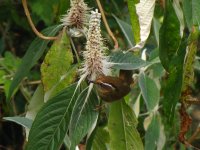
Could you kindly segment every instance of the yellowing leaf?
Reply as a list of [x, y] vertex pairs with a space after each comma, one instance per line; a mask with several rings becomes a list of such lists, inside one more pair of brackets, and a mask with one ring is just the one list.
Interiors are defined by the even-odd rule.
[[55, 95], [55, 94], [63, 89], [68, 85], [74, 81], [75, 71], [75, 69], [70, 70], [73, 59], [73, 55], [70, 48], [70, 43], [68, 38], [65, 33], [66, 32], [63, 32], [60, 39], [56, 40], [48, 52], [41, 67], [42, 81], [44, 86], [45, 96], [45, 102], [51, 96]]

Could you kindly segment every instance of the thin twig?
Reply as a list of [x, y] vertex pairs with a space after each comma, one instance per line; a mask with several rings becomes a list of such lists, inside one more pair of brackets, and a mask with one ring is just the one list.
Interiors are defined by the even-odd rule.
[[27, 6], [27, 1], [26, 0], [22, 0], [23, 8], [24, 8], [25, 14], [32, 29], [35, 34], [42, 39], [47, 40], [55, 40], [58, 38], [56, 37], [49, 37], [45, 36], [38, 31], [35, 26], [31, 18], [30, 13]]
[[96, 0], [98, 6], [101, 14], [102, 16], [103, 21], [107, 31], [111, 38], [113, 39], [114, 43], [114, 48], [117, 49], [119, 47], [118, 42], [110, 28], [107, 21], [105, 16], [104, 11], [100, 2], [100, 0]]

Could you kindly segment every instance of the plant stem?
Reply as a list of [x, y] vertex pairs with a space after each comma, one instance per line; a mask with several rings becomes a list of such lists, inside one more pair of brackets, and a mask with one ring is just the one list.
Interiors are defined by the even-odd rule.
[[110, 28], [107, 21], [105, 16], [104, 11], [100, 2], [100, 0], [96, 0], [98, 6], [101, 14], [102, 16], [103, 21], [107, 31], [111, 38], [113, 39], [114, 43], [114, 48], [117, 49], [119, 47], [118, 42]]
[[24, 8], [25, 14], [32, 29], [35, 34], [42, 39], [47, 40], [55, 40], [59, 37], [49, 37], [45, 36], [37, 30], [31, 18], [30, 13], [27, 6], [27, 1], [26, 0], [22, 0], [23, 8]]

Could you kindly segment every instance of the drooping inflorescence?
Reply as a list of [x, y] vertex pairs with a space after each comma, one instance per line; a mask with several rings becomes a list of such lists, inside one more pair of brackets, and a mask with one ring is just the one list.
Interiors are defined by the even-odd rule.
[[100, 75], [108, 75], [110, 71], [108, 63], [108, 58], [105, 54], [106, 47], [105, 47], [103, 43], [103, 39], [101, 35], [100, 23], [101, 21], [101, 14], [97, 12], [99, 11], [96, 8], [96, 11], [91, 11], [91, 15], [89, 23], [89, 28], [87, 36], [86, 50], [83, 53], [84, 60], [83, 67], [84, 68], [80, 69], [82, 75], [87, 76], [88, 80], [94, 80]]

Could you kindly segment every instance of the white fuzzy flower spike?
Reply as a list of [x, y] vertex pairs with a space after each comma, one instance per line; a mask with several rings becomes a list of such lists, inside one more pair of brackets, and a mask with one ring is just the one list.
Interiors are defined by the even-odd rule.
[[105, 56], [105, 52], [106, 48], [103, 43], [103, 39], [101, 35], [100, 23], [101, 21], [101, 14], [97, 12], [99, 11], [96, 8], [96, 11], [92, 11], [89, 23], [88, 37], [86, 45], [86, 51], [83, 52], [84, 61], [82, 70], [80, 69], [82, 76], [87, 76], [88, 80], [94, 80], [100, 75], [108, 75], [110, 72], [108, 60], [108, 58], [109, 57]]
[[85, 0], [71, 0], [70, 8], [67, 12], [67, 14], [63, 15], [63, 17], [61, 19], [62, 24], [61, 25], [65, 26], [70, 27], [70, 31], [73, 36], [77, 37], [82, 35], [81, 31], [82, 32], [86, 33], [87, 32], [87, 28], [89, 19], [89, 11], [90, 9], [84, 1]]

